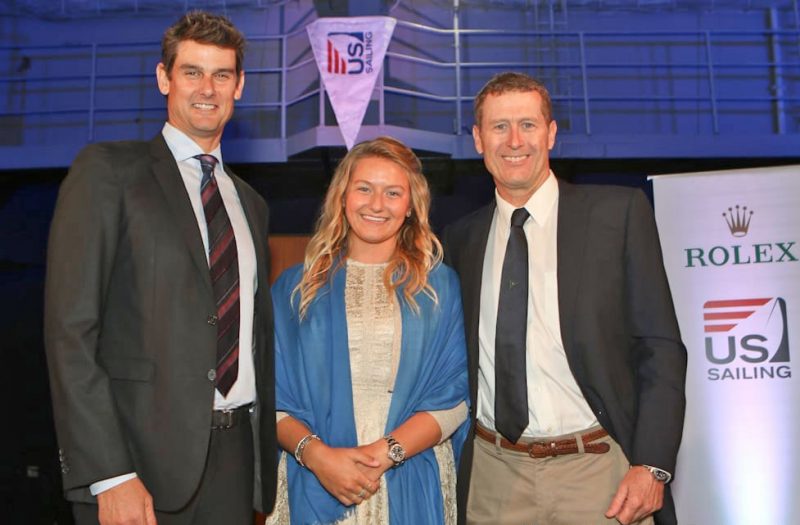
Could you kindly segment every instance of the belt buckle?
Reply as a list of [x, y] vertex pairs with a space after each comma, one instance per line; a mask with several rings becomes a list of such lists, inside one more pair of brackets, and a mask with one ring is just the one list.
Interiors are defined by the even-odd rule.
[[[528, 455], [532, 458], [540, 459], [541, 458], [554, 457], [558, 455], [558, 450], [554, 441], [547, 442], [543, 441], [533, 441], [528, 446]], [[537, 448], [538, 446], [538, 450], [534, 450]]]
[[215, 429], [220, 429], [224, 430], [231, 429], [234, 425], [234, 410], [229, 409], [225, 409], [217, 412], [223, 416], [223, 420], [222, 424], [215, 425]]

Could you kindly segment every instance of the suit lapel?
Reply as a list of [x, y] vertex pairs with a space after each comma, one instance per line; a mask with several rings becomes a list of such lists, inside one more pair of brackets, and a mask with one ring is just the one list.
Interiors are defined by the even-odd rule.
[[467, 334], [468, 360], [471, 398], [474, 404], [477, 398], [477, 381], [479, 361], [479, 334], [481, 283], [488, 237], [495, 209], [495, 203], [493, 199], [490, 204], [479, 210], [464, 230], [468, 235], [460, 249], [461, 256], [463, 261], [460, 270], [463, 274], [462, 280], [465, 285], [462, 290], [463, 301], [464, 305], [465, 325], [470, 330]]
[[160, 133], [150, 143], [150, 151], [154, 158], [153, 173], [160, 186], [175, 219], [176, 224], [198, 270], [201, 280], [212, 295], [213, 291], [205, 250], [198, 226], [196, 217], [175, 160]]
[[569, 357], [573, 347], [573, 335], [575, 331], [575, 305], [578, 298], [579, 281], [581, 273], [581, 269], [585, 259], [584, 254], [588, 235], [589, 205], [583, 192], [577, 191], [573, 185], [559, 180], [559, 193], [557, 235], [557, 270], [559, 313], [562, 341]]

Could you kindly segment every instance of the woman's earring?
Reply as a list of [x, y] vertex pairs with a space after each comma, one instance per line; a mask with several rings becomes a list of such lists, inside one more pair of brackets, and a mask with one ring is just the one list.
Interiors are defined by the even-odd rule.
[[406, 214], [406, 217], [409, 218], [411, 217], [412, 213], [413, 212], [409, 209]]

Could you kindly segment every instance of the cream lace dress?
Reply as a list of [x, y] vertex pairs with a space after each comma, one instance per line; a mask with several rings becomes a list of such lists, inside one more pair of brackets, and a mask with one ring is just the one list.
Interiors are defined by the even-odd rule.
[[[384, 432], [400, 355], [402, 326], [400, 309], [394, 294], [389, 294], [383, 284], [383, 274], [387, 264], [370, 264], [360, 263], [349, 259], [347, 263], [345, 298], [355, 422], [359, 445], [367, 444], [382, 438]], [[456, 524], [456, 472], [450, 439], [433, 447], [439, 467], [444, 509], [443, 524]], [[387, 485], [384, 477], [377, 493], [356, 507], [337, 523], [345, 525], [377, 525], [390, 523]], [[286, 464], [288, 454], [283, 453], [279, 464], [277, 500], [275, 510], [267, 519], [267, 525], [289, 524], [289, 517]]]

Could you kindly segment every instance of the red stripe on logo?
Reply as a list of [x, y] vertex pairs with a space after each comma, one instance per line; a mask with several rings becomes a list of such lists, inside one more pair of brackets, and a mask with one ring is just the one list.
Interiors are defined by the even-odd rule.
[[328, 40], [327, 43], [327, 49], [328, 69], [328, 73], [332, 72], [333, 67], [332, 58], [332, 44], [330, 40]]
[[704, 304], [704, 308], [724, 308], [750, 306], [761, 306], [769, 302], [772, 298], [760, 298], [756, 299], [749, 299], [727, 300], [722, 300], [708, 301]]
[[739, 319], [745, 319], [752, 315], [755, 312], [751, 310], [750, 311], [730, 312], [726, 312], [704, 313], [704, 320], [716, 320]]
[[708, 333], [711, 332], [726, 332], [730, 330], [736, 326], [736, 324], [725, 324], [723, 325], [706, 325], [704, 331]]

